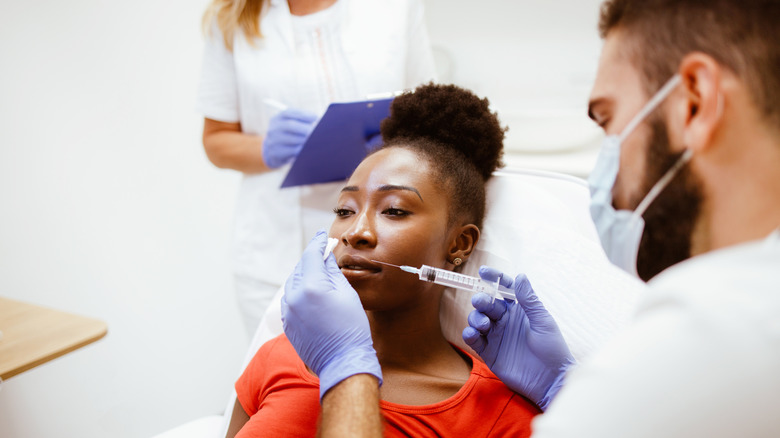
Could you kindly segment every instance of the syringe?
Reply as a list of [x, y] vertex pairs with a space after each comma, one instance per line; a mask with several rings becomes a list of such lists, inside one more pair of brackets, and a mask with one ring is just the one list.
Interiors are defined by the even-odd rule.
[[371, 260], [374, 262], [398, 268], [408, 273], [418, 274], [420, 280], [477, 293], [484, 293], [496, 298], [515, 300], [515, 296], [514, 291], [500, 284], [500, 278], [493, 283], [489, 282], [478, 277], [474, 277], [439, 268], [435, 268], [427, 265], [423, 265], [419, 268], [404, 265], [400, 266], [375, 260]]

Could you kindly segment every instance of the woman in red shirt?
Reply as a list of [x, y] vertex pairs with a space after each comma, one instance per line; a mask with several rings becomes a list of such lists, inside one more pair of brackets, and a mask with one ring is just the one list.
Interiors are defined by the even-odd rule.
[[[530, 436], [530, 421], [539, 411], [533, 404], [510, 390], [476, 358], [449, 343], [442, 334], [439, 318], [439, 303], [444, 287], [420, 281], [417, 276], [376, 262], [458, 270], [475, 249], [485, 212], [485, 183], [502, 163], [504, 130], [488, 106], [488, 101], [456, 86], [428, 84], [394, 99], [390, 117], [381, 124], [384, 146], [361, 162], [341, 192], [329, 236], [340, 240], [332, 252], [342, 272], [359, 295], [371, 327], [372, 338], [382, 370], [381, 402], [386, 436], [456, 436], [467, 432], [469, 436]], [[263, 345], [236, 384], [238, 398], [228, 436], [315, 436], [319, 409], [319, 381], [298, 357], [284, 334]]]

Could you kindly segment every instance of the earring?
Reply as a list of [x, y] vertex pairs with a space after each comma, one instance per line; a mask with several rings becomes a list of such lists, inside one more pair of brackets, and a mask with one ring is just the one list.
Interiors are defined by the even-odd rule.
[[463, 261], [462, 259], [458, 257], [459, 258], [455, 258], [452, 262], [455, 266], [457, 266], [461, 265]]

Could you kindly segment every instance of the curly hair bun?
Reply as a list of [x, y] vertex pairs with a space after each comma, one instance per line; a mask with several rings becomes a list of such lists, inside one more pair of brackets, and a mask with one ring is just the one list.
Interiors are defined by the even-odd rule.
[[457, 86], [429, 83], [418, 87], [412, 92], [407, 92], [395, 98], [391, 106], [391, 116], [381, 123], [381, 134], [386, 145], [405, 139], [424, 139], [459, 152], [472, 162], [485, 181], [490, 178], [493, 171], [502, 166], [503, 144], [506, 128], [501, 127], [497, 115], [489, 110], [489, 101], [485, 98], [481, 99], [470, 91]]

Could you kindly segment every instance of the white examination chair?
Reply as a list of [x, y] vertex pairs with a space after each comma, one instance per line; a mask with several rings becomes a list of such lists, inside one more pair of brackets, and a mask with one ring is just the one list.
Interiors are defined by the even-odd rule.
[[[583, 180], [565, 175], [535, 170], [503, 170], [495, 173], [488, 186], [488, 210], [477, 249], [463, 269], [465, 274], [476, 275], [480, 265], [487, 264], [513, 274], [524, 271], [542, 301], [556, 319], [574, 356], [580, 361], [603, 344], [628, 320], [639, 295], [644, 289], [644, 284], [610, 264], [602, 250], [588, 210], [589, 196], [587, 184]], [[444, 334], [451, 342], [468, 349], [460, 337], [471, 309], [469, 294], [462, 291], [446, 290], [442, 300], [441, 318]], [[156, 438], [198, 437], [209, 438], [224, 437], [235, 402], [234, 391], [222, 416], [212, 416], [193, 421], [163, 434]], [[282, 332], [280, 305], [282, 289], [276, 295], [259, 326], [247, 352], [242, 371], [263, 343]]]

